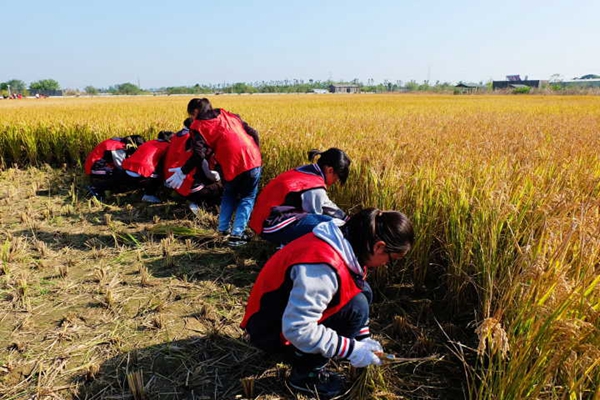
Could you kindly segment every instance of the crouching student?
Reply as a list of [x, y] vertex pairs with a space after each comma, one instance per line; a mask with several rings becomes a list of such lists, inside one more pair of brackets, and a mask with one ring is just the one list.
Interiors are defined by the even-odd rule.
[[[221, 195], [223, 190], [219, 173], [216, 169], [214, 157], [208, 156], [209, 157], [201, 160], [199, 167], [193, 167], [183, 180], [180, 186], [174, 189], [177, 193], [190, 201], [189, 207], [191, 211], [197, 214], [199, 210], [199, 206], [216, 206], [220, 201]], [[189, 129], [193, 121], [192, 117], [184, 120], [184, 128], [172, 136], [168, 149], [165, 156], [163, 170], [165, 182], [165, 186], [170, 187], [167, 182], [176, 171], [185, 165], [193, 154], [192, 141], [190, 136]]]
[[121, 138], [116, 137], [105, 140], [98, 144], [87, 156], [84, 166], [84, 171], [90, 178], [90, 185], [88, 189], [91, 195], [102, 200], [105, 191], [114, 187], [116, 183], [115, 180], [122, 171], [122, 164], [125, 159], [130, 156], [136, 151], [138, 147], [144, 143], [144, 139], [139, 135], [132, 135]]
[[169, 146], [169, 142], [173, 134], [171, 131], [160, 131], [157, 139], [148, 141], [141, 145], [135, 153], [124, 161], [122, 165], [125, 172], [125, 179], [130, 185], [130, 189], [135, 186], [140, 187], [145, 191], [141, 201], [152, 203], [161, 203], [160, 199], [156, 195], [158, 190], [161, 186], [162, 182], [162, 162]]
[[241, 326], [246, 332], [251, 343], [265, 352], [290, 355], [292, 367], [289, 382], [290, 386], [301, 391], [314, 392], [323, 397], [332, 397], [344, 392], [344, 382], [342, 376], [324, 369], [329, 359], [336, 357], [349, 360], [352, 365], [359, 368], [382, 363], [375, 352], [383, 351], [380, 343], [370, 338], [368, 326], [369, 310], [372, 294], [370, 287], [365, 280], [366, 268], [381, 266], [403, 257], [413, 245], [414, 235], [411, 221], [402, 213], [395, 211], [382, 211], [372, 208], [356, 213], [340, 228], [332, 221], [318, 224], [312, 232], [290, 243], [271, 257], [260, 272], [252, 289]]
[[318, 156], [317, 162], [306, 165], [285, 172], [272, 179], [262, 190], [258, 196], [249, 224], [252, 230], [266, 240], [278, 245], [283, 245], [311, 231], [318, 223], [334, 220], [339, 226], [344, 223], [346, 215], [327, 195], [327, 188], [337, 182], [345, 183], [349, 174], [350, 159], [344, 151], [336, 148], [331, 148], [323, 152], [312, 150], [308, 153], [311, 163]]

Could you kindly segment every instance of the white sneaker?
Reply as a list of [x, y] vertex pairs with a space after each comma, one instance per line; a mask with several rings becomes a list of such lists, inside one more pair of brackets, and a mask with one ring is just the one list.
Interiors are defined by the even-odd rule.
[[144, 195], [143, 196], [141, 200], [144, 202], [146, 202], [156, 204], [161, 203], [161, 200], [157, 197], [153, 195], [146, 195], [148, 194]]
[[198, 216], [199, 212], [200, 212], [200, 208], [197, 204], [192, 202], [192, 203], [189, 204], [188, 207], [192, 213], [196, 216]]

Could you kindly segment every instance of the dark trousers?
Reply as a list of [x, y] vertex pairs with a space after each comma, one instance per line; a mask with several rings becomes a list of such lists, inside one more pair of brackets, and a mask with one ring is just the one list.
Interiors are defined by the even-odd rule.
[[104, 192], [108, 190], [112, 192], [120, 193], [143, 188], [144, 194], [155, 195], [161, 186], [161, 178], [132, 177], [122, 170], [115, 170], [112, 174], [108, 175], [91, 176], [90, 180], [91, 184], [97, 193], [104, 195]]
[[[322, 322], [323, 325], [336, 331], [338, 335], [353, 339], [358, 336], [360, 330], [367, 325], [369, 318], [369, 308], [372, 301], [372, 291], [367, 282], [363, 282], [363, 291], [354, 297], [339, 311]], [[289, 357], [293, 368], [296, 368], [302, 371], [308, 371], [320, 368], [325, 366], [329, 360], [321, 355], [304, 353], [297, 349], [293, 348]]]
[[223, 191], [223, 186], [221, 182], [216, 182], [207, 185], [197, 192], [191, 193], [187, 196], [187, 199], [199, 205], [208, 207], [215, 206], [219, 205], [220, 203]]
[[264, 239], [277, 245], [284, 245], [312, 231], [315, 226], [322, 222], [332, 221], [333, 217], [327, 215], [315, 214], [306, 214], [305, 216], [285, 227], [272, 233], [262, 233], [261, 236]]

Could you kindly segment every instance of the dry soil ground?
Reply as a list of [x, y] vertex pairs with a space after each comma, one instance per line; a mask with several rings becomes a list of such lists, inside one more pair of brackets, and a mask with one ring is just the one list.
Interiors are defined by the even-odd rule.
[[[184, 399], [295, 398], [283, 382], [289, 366], [247, 345], [239, 328], [249, 290], [262, 263], [276, 250], [259, 239], [240, 249], [229, 249], [214, 233], [216, 215], [208, 210], [195, 218], [184, 205], [173, 200], [151, 206], [139, 202], [138, 192], [109, 197], [105, 204], [85, 198], [85, 182], [78, 171], [46, 168], [12, 169], [0, 171], [0, 396], [4, 399], [46, 398], [129, 399], [154, 398]], [[455, 340], [469, 340], [460, 324], [445, 321], [438, 311], [435, 291], [413, 289], [407, 274], [390, 276], [388, 269], [373, 276], [376, 295], [372, 329], [388, 350], [411, 360], [364, 372], [351, 370], [345, 362], [334, 364], [352, 382], [365, 384], [347, 397], [358, 398], [360, 389], [365, 389], [365, 398], [462, 398], [461, 368], [446, 348], [448, 340], [441, 328]], [[245, 393], [241, 383], [254, 386], [252, 393]]]

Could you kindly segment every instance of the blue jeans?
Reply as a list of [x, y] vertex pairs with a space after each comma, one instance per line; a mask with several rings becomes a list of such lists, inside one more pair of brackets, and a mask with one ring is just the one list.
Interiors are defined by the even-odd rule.
[[286, 244], [312, 231], [314, 227], [320, 223], [329, 221], [334, 218], [330, 216], [317, 214], [306, 214], [304, 217], [281, 229], [271, 233], [264, 233], [260, 236], [268, 241], [277, 245]]
[[[361, 329], [366, 326], [369, 319], [369, 308], [372, 301], [372, 290], [366, 281], [362, 281], [362, 292], [353, 297], [342, 309], [322, 322], [322, 325], [332, 329], [342, 336], [352, 339], [358, 336]], [[308, 371], [325, 366], [329, 360], [319, 354], [310, 354], [301, 352], [295, 348], [291, 361], [292, 366], [303, 371]]]
[[221, 202], [220, 212], [218, 220], [218, 232], [224, 232], [229, 231], [232, 217], [235, 213], [231, 235], [242, 235], [245, 230], [253, 208], [258, 189], [258, 185], [261, 174], [261, 167], [256, 167], [237, 176], [231, 181], [224, 183], [224, 190]]

